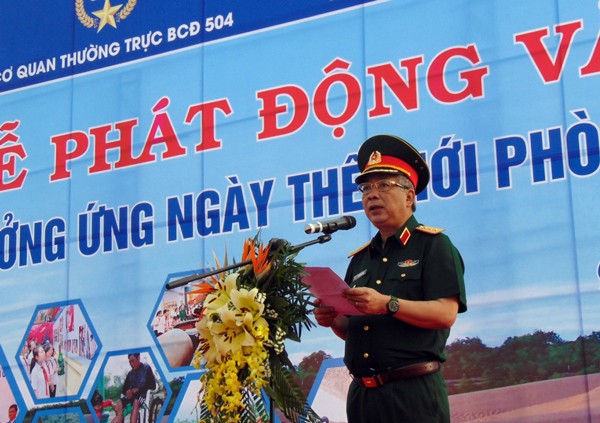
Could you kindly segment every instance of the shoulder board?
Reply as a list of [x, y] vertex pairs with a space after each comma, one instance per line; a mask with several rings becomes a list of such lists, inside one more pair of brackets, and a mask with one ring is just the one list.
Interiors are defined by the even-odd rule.
[[414, 229], [433, 235], [436, 235], [443, 232], [445, 229], [428, 226], [420, 225], [422, 226], [418, 226]]
[[348, 256], [348, 258], [352, 257], [353, 256], [359, 252], [366, 248], [370, 245], [371, 241], [369, 241], [360, 247], [352, 251]]

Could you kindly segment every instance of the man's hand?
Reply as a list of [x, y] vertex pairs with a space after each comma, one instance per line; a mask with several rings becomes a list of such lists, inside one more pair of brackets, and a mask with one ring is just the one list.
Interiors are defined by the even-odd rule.
[[317, 322], [320, 326], [327, 327], [331, 327], [335, 319], [338, 315], [337, 311], [332, 307], [322, 305], [322, 301], [318, 298], [315, 302], [316, 306], [314, 310], [314, 315]]
[[318, 324], [325, 327], [330, 327], [337, 336], [342, 339], [345, 339], [347, 330], [348, 320], [346, 316], [338, 314], [334, 307], [323, 306], [321, 300], [317, 299], [315, 302], [316, 307], [313, 312]]
[[360, 311], [366, 314], [387, 314], [387, 305], [391, 296], [382, 294], [371, 288], [361, 287], [363, 288], [349, 288], [343, 291], [342, 296], [346, 298], [353, 305]]

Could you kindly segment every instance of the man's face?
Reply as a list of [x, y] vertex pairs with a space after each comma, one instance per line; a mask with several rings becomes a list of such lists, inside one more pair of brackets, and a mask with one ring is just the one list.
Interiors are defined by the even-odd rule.
[[128, 359], [130, 364], [133, 369], [137, 369], [139, 367], [140, 363], [140, 359], [135, 356], [130, 356]]
[[[412, 205], [415, 200], [415, 194], [413, 189], [404, 189], [394, 185], [392, 188], [386, 191], [379, 191], [376, 189], [371, 189], [369, 193], [363, 194], [362, 199], [363, 208], [367, 217], [380, 231], [385, 238], [394, 233], [409, 219], [412, 214]], [[364, 182], [371, 183], [383, 180], [394, 182], [398, 181], [398, 177], [384, 176], [376, 173], [368, 176]]]
[[16, 418], [17, 414], [17, 409], [14, 407], [10, 407], [8, 413], [9, 420], [12, 420]]

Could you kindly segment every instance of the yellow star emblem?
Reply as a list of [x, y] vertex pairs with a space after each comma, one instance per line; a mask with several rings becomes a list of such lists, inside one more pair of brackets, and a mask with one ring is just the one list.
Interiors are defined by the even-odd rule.
[[99, 27], [98, 32], [107, 24], [108, 24], [116, 28], [116, 22], [114, 16], [118, 10], [122, 7], [122, 4], [115, 6], [111, 6], [110, 0], [105, 0], [103, 9], [93, 12], [92, 13], [100, 19]]

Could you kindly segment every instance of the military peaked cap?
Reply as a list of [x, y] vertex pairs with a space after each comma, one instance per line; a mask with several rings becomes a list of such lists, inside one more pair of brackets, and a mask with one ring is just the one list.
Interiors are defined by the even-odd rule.
[[391, 135], [376, 135], [369, 138], [363, 143], [358, 152], [358, 166], [361, 173], [354, 181], [358, 184], [365, 180], [365, 176], [372, 173], [395, 174], [404, 174], [413, 184], [417, 194], [423, 190], [428, 184], [430, 177], [430, 173], [426, 162], [418, 151], [410, 144], [402, 138]]

